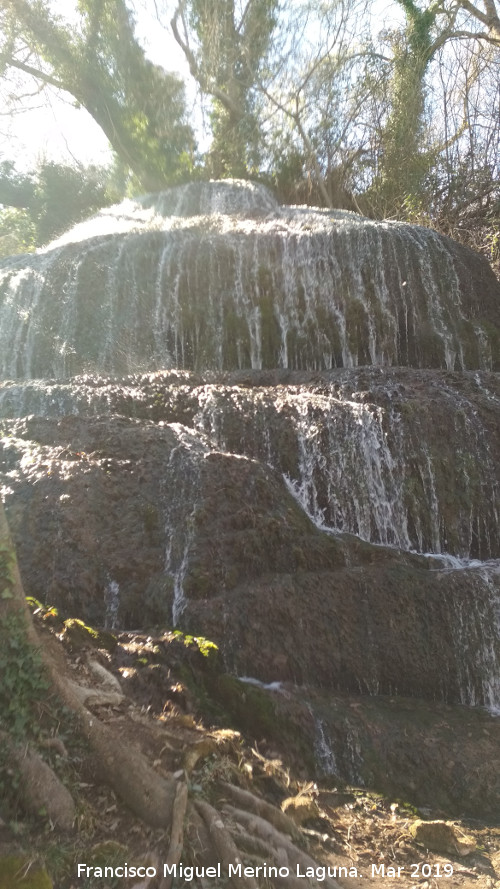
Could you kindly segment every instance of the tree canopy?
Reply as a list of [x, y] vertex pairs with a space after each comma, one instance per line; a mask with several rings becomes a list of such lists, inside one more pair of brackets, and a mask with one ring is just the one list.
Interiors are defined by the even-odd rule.
[[4, 72], [14, 68], [38, 81], [68, 93], [87, 110], [104, 132], [121, 162], [133, 171], [141, 188], [153, 191], [182, 179], [190, 170], [194, 141], [193, 132], [187, 121], [184, 100], [184, 86], [181, 79], [149, 61], [135, 36], [132, 14], [123, 0], [81, 0], [74, 11], [75, 21], [69, 22], [52, 12], [50, 6], [37, 0], [0, 0], [0, 25], [2, 36], [0, 59]]
[[217, 176], [225, 175], [244, 176], [251, 170], [256, 170], [260, 159], [259, 146], [262, 136], [259, 127], [257, 104], [259, 74], [270, 50], [273, 32], [277, 24], [278, 0], [249, 0], [239, 8], [235, 0], [220, 0], [216, 3], [211, 0], [179, 0], [171, 24], [174, 35], [188, 62], [190, 71], [202, 92], [212, 97], [211, 121], [213, 136], [209, 157], [210, 170]]
[[[204, 114], [205, 134], [196, 134], [206, 149], [196, 153], [194, 131], [187, 118], [183, 80], [150, 60], [136, 35], [131, 0], [84, 0], [68, 5], [65, 17], [41, 0], [0, 0], [1, 60], [4, 80], [16, 74], [64, 92], [91, 114], [109, 140], [122, 169], [131, 173], [136, 190], [151, 191], [195, 177], [251, 176], [273, 185], [283, 200], [345, 207], [380, 217], [386, 216], [431, 224], [488, 250], [494, 249], [499, 207], [500, 19], [496, 0], [394, 0], [394, 20], [382, 27], [375, 9], [355, 0], [180, 0], [159, 0], [155, 5], [159, 24], [182, 49], [189, 73], [184, 77]], [[23, 178], [5, 167], [0, 178], [0, 202], [19, 208], [23, 189], [32, 195], [31, 208], [9, 212], [10, 225], [27, 213], [29, 226], [17, 242], [40, 243], [57, 221], [42, 232], [41, 172]]]
[[0, 165], [0, 203], [10, 209], [0, 217], [0, 255], [26, 251], [33, 247], [45, 244], [68, 229], [72, 225], [86, 218], [99, 209], [116, 201], [121, 196], [111, 185], [109, 171], [95, 167], [83, 169], [45, 161], [34, 172], [19, 174], [11, 163], [3, 161]]

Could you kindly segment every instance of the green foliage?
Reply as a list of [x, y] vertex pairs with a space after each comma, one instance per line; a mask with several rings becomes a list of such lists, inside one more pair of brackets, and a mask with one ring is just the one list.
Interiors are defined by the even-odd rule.
[[29, 251], [48, 242], [65, 231], [72, 225], [90, 216], [102, 207], [120, 199], [122, 195], [111, 184], [111, 172], [105, 168], [90, 167], [80, 168], [49, 162], [40, 164], [38, 168], [22, 176], [16, 172], [11, 162], [3, 162], [0, 166], [0, 203], [4, 204], [4, 208], [0, 213], [0, 257]]
[[135, 36], [133, 18], [124, 0], [80, 0], [71, 23], [52, 13], [49, 5], [31, 0], [4, 0], [1, 9], [4, 40], [1, 49], [4, 69], [17, 68], [25, 45], [29, 45], [35, 57], [40, 59], [38, 67], [30, 66], [30, 70], [40, 82], [58, 86], [73, 96], [77, 103], [85, 108], [101, 128], [125, 166], [134, 172], [142, 189], [152, 191], [183, 178], [190, 171], [193, 146], [193, 133], [185, 117], [184, 87], [181, 80], [149, 61]]
[[217, 653], [219, 649], [217, 645], [204, 637], [194, 637], [194, 641], [198, 648], [200, 652], [203, 656], [208, 658], [213, 654]]
[[188, 647], [195, 645], [203, 656], [208, 658], [217, 654], [219, 650], [217, 645], [204, 637], [184, 634], [179, 630], [174, 630], [173, 635], [183, 641], [184, 645]]
[[[430, 224], [484, 251], [498, 265], [498, 104], [497, 73], [493, 54], [489, 58], [482, 43], [454, 39], [455, 67], [443, 47], [454, 40], [453, 26], [439, 0], [397, 0], [405, 19], [402, 25], [375, 35], [355, 5], [329, 0], [316, 5], [308, 0], [296, 4], [265, 0], [177, 0], [172, 25], [193, 77], [208, 101], [212, 140], [201, 169], [187, 115], [182, 80], [149, 61], [135, 34], [135, 22], [127, 0], [77, 0], [68, 4], [30, 0], [2, 0], [0, 7], [0, 71], [21, 81], [27, 74], [70, 94], [77, 105], [85, 107], [107, 136], [117, 156], [112, 171], [75, 170], [50, 163], [27, 175], [16, 173], [11, 162], [0, 163], [0, 256], [33, 250], [105, 204], [126, 194], [157, 190], [201, 175], [249, 177], [272, 184], [285, 202], [318, 204]], [[459, 34], [460, 4], [455, 25]]]
[[36, 243], [36, 223], [28, 208], [33, 191], [33, 185], [30, 177], [16, 173], [13, 162], [5, 160], [0, 163], [0, 204], [4, 204], [4, 209], [0, 211], [0, 257], [33, 250]]
[[74, 224], [93, 214], [100, 208], [113, 202], [119, 196], [109, 193], [106, 180], [108, 171], [94, 167], [79, 169], [55, 163], [43, 163], [35, 175], [34, 214], [36, 222], [37, 245], [46, 244], [56, 236], [61, 234]]
[[25, 618], [21, 612], [13, 611], [0, 616], [0, 673], [2, 680], [0, 687], [0, 729], [7, 732], [12, 740], [21, 741], [36, 734], [37, 730], [36, 706], [46, 695], [49, 686], [44, 674], [40, 657], [38, 653], [27, 640]]
[[196, 52], [191, 52], [187, 35], [185, 44], [177, 29], [176, 35], [190, 63], [191, 72], [196, 78], [202, 91], [213, 98], [210, 118], [213, 138], [207, 161], [208, 171], [215, 177], [243, 177], [256, 170], [259, 160], [259, 148], [263, 135], [259, 125], [257, 84], [260, 70], [271, 46], [271, 37], [277, 24], [278, 0], [248, 0], [239, 16], [235, 0], [189, 0], [183, 22], [199, 45]]
[[58, 609], [54, 606], [48, 606], [42, 603], [34, 597], [28, 596], [30, 597], [26, 597], [26, 601], [33, 614], [41, 613], [43, 619], [53, 618], [57, 618], [59, 615]]
[[413, 221], [421, 221], [428, 205], [426, 198], [426, 181], [437, 159], [435, 151], [425, 150], [425, 110], [426, 88], [425, 76], [437, 46], [433, 39], [432, 31], [439, 8], [435, 3], [422, 10], [411, 0], [398, 0], [405, 13], [406, 23], [405, 31], [392, 34], [393, 70], [390, 92], [390, 110], [382, 135], [381, 155], [378, 174], [371, 190], [370, 199], [379, 215], [396, 216]]
[[36, 224], [28, 210], [8, 207], [0, 211], [0, 257], [29, 252], [34, 251], [36, 244]]
[[14, 570], [16, 562], [15, 552], [11, 544], [9, 539], [0, 539], [0, 599], [5, 600], [14, 599], [13, 589], [15, 584]]
[[421, 10], [413, 0], [398, 0], [399, 4], [404, 10], [407, 22], [407, 35], [409, 47], [412, 53], [418, 58], [424, 61], [432, 56], [432, 40], [430, 32], [435, 22], [437, 14], [442, 8], [440, 3], [436, 3], [430, 4], [428, 8]]

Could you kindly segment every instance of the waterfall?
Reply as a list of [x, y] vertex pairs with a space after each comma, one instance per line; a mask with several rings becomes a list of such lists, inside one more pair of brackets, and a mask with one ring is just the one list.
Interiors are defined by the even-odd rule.
[[[108, 208], [34, 255], [9, 258], [0, 263], [0, 488], [7, 505], [27, 586], [46, 574], [48, 591], [113, 627], [141, 620], [194, 627], [228, 646], [238, 672], [264, 682], [277, 676], [366, 694], [405, 693], [500, 709], [500, 288], [483, 258], [426, 228], [366, 219], [351, 212], [280, 206], [264, 186], [230, 180], [186, 185]], [[333, 769], [333, 747], [318, 722], [316, 752], [325, 769]], [[49, 563], [32, 530], [35, 521], [58, 537]], [[283, 632], [263, 645], [262, 613]], [[120, 530], [122, 522], [138, 551], [129, 555]]]
[[485, 262], [431, 230], [395, 223], [372, 221], [349, 212], [280, 207], [263, 186], [233, 182], [190, 185], [105, 210], [35, 255], [7, 259], [0, 264], [0, 376], [4, 378], [63, 378], [86, 372], [118, 375], [172, 367], [197, 369], [276, 368], [314, 370], [365, 365], [429, 367], [453, 369], [498, 367], [498, 287]]
[[188, 604], [185, 591], [185, 582], [189, 564], [190, 551], [194, 542], [196, 513], [198, 506], [198, 492], [200, 485], [200, 461], [208, 451], [207, 447], [187, 429], [177, 424], [172, 425], [178, 440], [178, 445], [172, 449], [164, 474], [165, 498], [166, 505], [165, 532], [167, 543], [165, 555], [165, 573], [172, 578], [173, 588], [172, 622], [177, 627]]
[[321, 775], [335, 775], [339, 772], [335, 754], [330, 743], [326, 736], [324, 722], [313, 714], [312, 710], [309, 707], [309, 711], [314, 721], [315, 733], [315, 738], [314, 751], [318, 768]]
[[0, 417], [21, 417], [31, 414], [58, 417], [73, 414], [92, 416], [117, 413], [169, 423], [177, 421], [195, 429], [206, 441], [206, 447], [263, 461], [281, 473], [302, 507], [319, 528], [355, 534], [368, 541], [423, 553], [446, 554], [460, 560], [500, 558], [500, 443], [496, 434], [500, 417], [500, 387], [497, 375], [481, 373], [414, 372], [408, 369], [364, 369], [314, 374], [314, 382], [305, 382], [302, 375], [277, 377], [278, 384], [271, 385], [265, 376], [254, 374], [252, 386], [226, 380], [202, 383], [197, 375], [173, 371], [112, 380], [87, 377], [73, 379], [70, 383], [41, 382], [0, 383]]
[[105, 627], [114, 631], [118, 626], [120, 601], [120, 591], [119, 584], [115, 581], [110, 579], [108, 584], [106, 587], [104, 596], [105, 608]]

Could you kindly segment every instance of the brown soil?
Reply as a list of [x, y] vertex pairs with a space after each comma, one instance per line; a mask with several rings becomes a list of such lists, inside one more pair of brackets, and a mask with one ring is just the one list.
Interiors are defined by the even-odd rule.
[[[104, 649], [75, 646], [57, 621], [50, 631], [45, 624], [41, 632], [59, 640], [61, 669], [76, 682], [99, 691], [102, 687], [88, 663], [97, 661], [120, 681], [125, 697], [119, 705], [93, 707], [95, 716], [119, 733], [123, 747], [140, 748], [161, 779], [188, 774], [189, 799], [210, 801], [228, 829], [235, 825], [226, 804], [233, 804], [226, 783], [248, 790], [279, 810], [285, 799], [296, 798], [288, 803], [287, 814], [296, 821], [300, 838], [295, 844], [320, 865], [347, 869], [348, 877], [337, 871], [338, 884], [350, 889], [371, 885], [400, 889], [415, 887], [426, 889], [447, 886], [485, 889], [500, 885], [500, 823], [454, 820], [458, 829], [475, 838], [478, 850], [466, 857], [427, 851], [412, 838], [409, 829], [419, 814], [430, 819], [447, 815], [437, 810], [418, 813], [408, 805], [358, 787], [322, 782], [304, 765], [299, 744], [289, 744], [286, 721], [281, 739], [279, 729], [271, 740], [262, 736], [257, 718], [254, 731], [240, 735], [222, 701], [206, 693], [218, 671], [216, 655], [204, 658], [194, 640], [167, 632], [155, 635], [123, 633], [113, 654]], [[19, 853], [43, 859], [57, 889], [104, 889], [154, 887], [136, 880], [77, 879], [77, 862], [103, 866], [166, 861], [169, 839], [164, 830], [145, 826], [95, 774], [92, 759], [65, 715], [55, 736], [62, 740], [68, 756], [56, 744], [44, 747], [44, 754], [72, 792], [77, 804], [76, 830], [66, 834], [54, 831], [43, 816], [36, 818], [16, 809], [14, 797], [3, 811], [0, 826], [0, 855]], [[192, 864], [191, 832], [196, 828], [196, 811], [186, 817], [182, 863]], [[181, 879], [174, 885], [226, 886], [216, 881], [183, 883]], [[362, 699], [344, 699], [344, 706], [359, 709]], [[258, 878], [257, 886], [270, 887], [274, 883]], [[247, 854], [246, 865], [256, 866], [256, 858]], [[307, 889], [314, 883], [304, 878], [299, 883]], [[56, 706], [51, 698], [46, 706]]]

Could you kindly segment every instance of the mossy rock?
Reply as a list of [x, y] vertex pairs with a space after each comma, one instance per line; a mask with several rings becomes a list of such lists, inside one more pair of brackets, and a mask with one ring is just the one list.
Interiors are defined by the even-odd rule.
[[299, 725], [282, 710], [266, 690], [243, 682], [230, 674], [223, 674], [214, 678], [214, 682], [210, 686], [210, 691], [214, 698], [220, 703], [235, 726], [240, 730], [249, 734], [254, 738], [264, 737], [275, 742], [279, 748], [286, 749], [288, 754], [296, 756], [301, 763], [311, 770], [315, 769], [315, 758], [309, 736], [302, 732]]
[[69, 619], [64, 621], [64, 635], [66, 640], [69, 641], [72, 647], [78, 649], [89, 645], [95, 648], [104, 649], [111, 652], [115, 649], [118, 643], [116, 637], [107, 631], [97, 630], [84, 624], [80, 619]]
[[53, 883], [44, 867], [36, 865], [32, 866], [29, 860], [15, 856], [0, 857], [0, 889], [53, 889]]
[[271, 737], [275, 733], [277, 720], [275, 708], [269, 695], [259, 688], [242, 682], [230, 675], [224, 674], [218, 678], [216, 692], [219, 698], [240, 726], [245, 730]]

